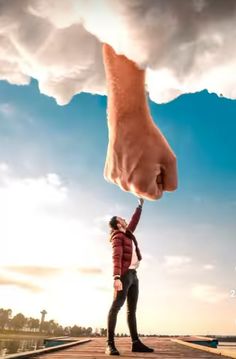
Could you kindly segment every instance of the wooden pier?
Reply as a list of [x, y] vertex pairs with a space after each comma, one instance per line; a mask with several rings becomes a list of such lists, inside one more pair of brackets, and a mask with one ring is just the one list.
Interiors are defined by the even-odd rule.
[[[132, 353], [130, 349], [130, 337], [125, 338], [116, 338], [116, 344], [117, 348], [120, 352], [120, 358], [123, 359], [139, 358], [166, 359], [176, 359], [180, 358], [193, 359], [201, 358], [208, 359], [216, 359], [220, 357], [221, 359], [226, 358], [236, 358], [236, 356], [225, 356], [219, 353], [211, 352], [211, 350], [218, 350], [215, 349], [198, 345], [189, 343], [189, 341], [185, 346], [183, 339], [178, 342], [170, 338], [150, 337], [142, 338], [142, 341], [147, 345], [155, 349], [154, 353]], [[106, 342], [106, 338], [91, 338], [91, 341], [79, 344], [78, 341], [79, 337], [74, 339], [77, 340], [78, 345], [74, 345], [66, 348], [65, 347], [52, 352], [42, 353], [36, 351], [29, 356], [25, 356], [24, 358], [39, 359], [77, 359], [81, 358], [86, 359], [105, 359], [110, 358], [104, 352]]]

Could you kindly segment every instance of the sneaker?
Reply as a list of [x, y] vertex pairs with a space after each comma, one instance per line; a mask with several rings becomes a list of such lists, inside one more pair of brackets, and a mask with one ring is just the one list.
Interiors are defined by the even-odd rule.
[[132, 352], [152, 352], [155, 350], [151, 348], [150, 348], [143, 344], [140, 340], [137, 340], [132, 343]]
[[120, 355], [119, 351], [117, 350], [114, 343], [108, 343], [105, 351], [105, 354], [110, 355]]

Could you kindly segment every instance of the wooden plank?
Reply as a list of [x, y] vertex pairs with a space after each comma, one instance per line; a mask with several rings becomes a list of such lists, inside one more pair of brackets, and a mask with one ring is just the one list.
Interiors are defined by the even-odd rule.
[[231, 358], [236, 358], [236, 353], [232, 353], [230, 350], [218, 348], [213, 348], [202, 345], [192, 343], [184, 341], [185, 340], [172, 339], [172, 341], [176, 341], [175, 342], [189, 347], [207, 352], [211, 353], [215, 355], [220, 355], [224, 357]]
[[198, 341], [200, 340], [204, 342], [208, 342], [209, 340], [209, 342], [215, 340], [217, 340], [217, 338], [213, 338], [200, 336], [180, 336], [177, 338], [175, 339], [181, 340], [188, 341], [192, 342], [190, 341]]
[[59, 345], [37, 350], [24, 352], [13, 354], [8, 355], [4, 356], [4, 359], [21, 359], [37, 357], [42, 354], [49, 353], [71, 347], [76, 345], [77, 346], [88, 342], [92, 339], [84, 339], [86, 340], [81, 340], [64, 344]]
[[[188, 346], [184, 346], [168, 338], [160, 338], [154, 337], [142, 338], [142, 341], [147, 345], [155, 349], [153, 353], [131, 353], [130, 337], [124, 338], [116, 338], [116, 344], [117, 348], [120, 352], [120, 359], [140, 358], [165, 359], [180, 359], [178, 358], [194, 359], [198, 358], [205, 359], [216, 359], [217, 355], [207, 351], [199, 350]], [[106, 342], [106, 338], [93, 338], [92, 341], [81, 346], [76, 346], [63, 350], [52, 353], [38, 356], [37, 359], [77, 359], [81, 358], [86, 359], [106, 359], [109, 357], [104, 353]], [[230, 357], [221, 356], [221, 359]]]

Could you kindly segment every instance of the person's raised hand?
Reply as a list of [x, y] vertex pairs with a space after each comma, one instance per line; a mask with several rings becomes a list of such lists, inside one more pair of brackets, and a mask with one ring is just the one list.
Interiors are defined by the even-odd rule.
[[143, 206], [144, 200], [143, 198], [138, 198], [138, 202], [140, 206]]

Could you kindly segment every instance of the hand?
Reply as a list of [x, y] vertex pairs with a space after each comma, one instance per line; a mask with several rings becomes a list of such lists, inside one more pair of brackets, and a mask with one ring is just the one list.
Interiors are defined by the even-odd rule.
[[[107, 180], [116, 184], [125, 191], [129, 191], [137, 196], [152, 200], [158, 199], [162, 197], [163, 191], [174, 191], [177, 187], [177, 180], [176, 157], [159, 129], [149, 120], [146, 125], [139, 129], [136, 124], [136, 130], [130, 131], [124, 128], [122, 135], [116, 131], [110, 133], [108, 148], [104, 172], [104, 176]], [[136, 118], [136, 123], [139, 123], [139, 118]]]
[[122, 283], [120, 279], [115, 279], [114, 282], [114, 289], [118, 291], [120, 291], [124, 288], [123, 287]]
[[104, 171], [104, 176], [107, 181], [117, 184], [122, 190], [131, 192], [138, 197], [153, 200], [161, 198], [163, 191], [174, 191], [177, 187], [177, 179], [176, 158], [167, 141], [152, 119], [149, 109], [145, 88], [145, 70], [140, 69], [135, 63], [124, 56], [116, 54], [115, 50], [108, 44], [103, 44], [103, 59], [107, 82], [108, 100], [108, 108], [107, 106], [108, 120], [109, 140], [105, 166]]
[[138, 202], [140, 206], [143, 206], [144, 200], [143, 198], [138, 198]]

